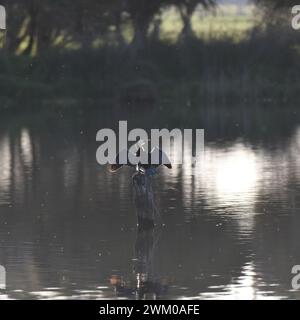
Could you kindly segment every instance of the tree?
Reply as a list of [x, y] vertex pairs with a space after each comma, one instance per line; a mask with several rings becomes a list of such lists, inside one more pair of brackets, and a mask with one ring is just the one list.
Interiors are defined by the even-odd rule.
[[192, 30], [191, 22], [191, 18], [196, 8], [201, 5], [202, 6], [206, 9], [208, 9], [214, 6], [215, 6], [215, 0], [174, 0], [173, 2], [177, 7], [179, 10], [182, 20], [183, 24], [183, 28], [180, 37], [181, 40], [185, 40], [185, 39], [193, 37], [194, 34]]
[[262, 11], [264, 19], [264, 21], [268, 24], [274, 25], [289, 19], [291, 13], [291, 9], [296, 3], [295, 1], [291, 0], [252, 0], [253, 3]]
[[139, 49], [144, 46], [147, 41], [147, 37], [149, 26], [151, 22], [154, 17], [168, 1], [164, 0], [125, 0], [125, 9], [129, 15], [133, 25], [134, 31], [134, 36], [132, 44], [134, 48]]
[[156, 18], [164, 8], [173, 5], [177, 6], [181, 14], [184, 25], [182, 33], [183, 38], [192, 36], [191, 17], [196, 7], [200, 5], [207, 8], [213, 5], [215, 0], [95, 0], [78, 0], [74, 1], [70, 0], [2, 0], [2, 4], [6, 7], [8, 16], [8, 26], [7, 39], [10, 52], [14, 52], [21, 47], [24, 54], [28, 54], [43, 52], [54, 46], [59, 46], [63, 47], [71, 42], [79, 44], [83, 48], [90, 48], [96, 39], [102, 38], [107, 41], [107, 36], [113, 32], [119, 44], [123, 44], [122, 31], [122, 25], [125, 15], [131, 22], [134, 29], [134, 38], [131, 45], [136, 50], [144, 47], [147, 43], [149, 26], [155, 20], [156, 22], [156, 34], [158, 34], [159, 20]]

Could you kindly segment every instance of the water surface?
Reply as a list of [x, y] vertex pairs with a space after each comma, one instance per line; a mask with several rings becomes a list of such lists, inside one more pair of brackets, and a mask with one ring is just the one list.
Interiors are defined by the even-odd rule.
[[[266, 110], [262, 109], [250, 111], [243, 108], [221, 110], [210, 108], [185, 117], [181, 115], [164, 116], [110, 111], [69, 112], [58, 110], [53, 113], [2, 118], [0, 125], [0, 262], [6, 272], [6, 279], [0, 277], [0, 298], [59, 299], [143, 298], [156, 299], [217, 299], [300, 298], [300, 292], [291, 288], [291, 266], [300, 263], [300, 123], [297, 112], [289, 109]], [[205, 128], [205, 164], [176, 166], [171, 170], [161, 168], [154, 182], [156, 201], [165, 226], [146, 232], [138, 232], [136, 226], [136, 210], [132, 195], [131, 180], [132, 170], [128, 167], [113, 175], [95, 161], [96, 144], [96, 131], [104, 127], [117, 127], [118, 120], [128, 120], [130, 126], [145, 128]]]

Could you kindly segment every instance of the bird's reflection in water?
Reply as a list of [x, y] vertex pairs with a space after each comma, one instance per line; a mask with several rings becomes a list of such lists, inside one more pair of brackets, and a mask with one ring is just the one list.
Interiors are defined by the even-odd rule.
[[134, 248], [134, 256], [132, 270], [132, 278], [127, 281], [124, 277], [115, 275], [111, 277], [111, 284], [115, 287], [116, 295], [134, 299], [158, 299], [164, 296], [167, 292], [168, 286], [166, 280], [161, 278], [156, 268], [157, 251], [162, 229], [161, 219], [159, 210], [156, 204], [152, 184], [152, 177], [138, 172], [133, 175], [132, 179], [134, 194], [134, 201], [137, 214], [138, 225], [135, 245]]
[[138, 227], [142, 230], [152, 229], [156, 225], [161, 225], [162, 223], [161, 217], [156, 203], [152, 185], [153, 183], [152, 176], [140, 172], [136, 172], [132, 178], [133, 189], [134, 195], [134, 201], [136, 210]]
[[151, 229], [143, 230], [140, 227], [137, 231], [135, 246], [135, 252], [133, 262], [131, 279], [126, 279], [122, 276], [113, 275], [111, 278], [111, 283], [115, 288], [116, 295], [120, 297], [125, 297], [133, 299], [159, 299], [164, 296], [167, 292], [168, 287], [166, 279], [162, 279], [156, 269], [156, 264], [157, 249], [161, 233], [161, 227], [156, 227]]

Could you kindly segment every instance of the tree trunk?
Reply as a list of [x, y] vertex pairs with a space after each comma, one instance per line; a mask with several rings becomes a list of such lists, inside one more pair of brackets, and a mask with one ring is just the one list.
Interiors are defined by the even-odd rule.
[[149, 25], [147, 21], [143, 21], [139, 20], [141, 21], [134, 21], [134, 37], [132, 42], [132, 46], [135, 51], [139, 51], [145, 47], [147, 43], [148, 38], [147, 37], [148, 29], [148, 25]]
[[154, 23], [154, 28], [152, 33], [151, 36], [152, 41], [158, 41], [160, 37], [160, 30], [161, 24], [161, 20], [160, 18], [158, 19], [159, 18], [155, 19], [153, 23]]
[[30, 55], [32, 52], [35, 40], [36, 34], [36, 24], [35, 17], [31, 17], [32, 21], [30, 22], [29, 31], [29, 35], [28, 33], [29, 40], [28, 44], [26, 48], [23, 52], [23, 54], [28, 55]]
[[191, 39], [194, 37], [194, 33], [192, 29], [191, 22], [191, 17], [189, 14], [181, 12], [181, 16], [183, 23], [183, 28], [179, 37], [180, 42], [181, 41], [185, 41], [186, 40]]
[[28, 55], [30, 55], [32, 52], [34, 44], [36, 39], [37, 33], [37, 27], [38, 11], [39, 11], [37, 6], [33, 0], [29, 9], [30, 20], [28, 30], [28, 34], [29, 40], [28, 44], [26, 48], [23, 52], [23, 54]]
[[44, 52], [50, 48], [52, 39], [51, 28], [50, 22], [46, 19], [47, 20], [43, 22], [43, 25], [40, 26], [37, 32], [37, 53]]

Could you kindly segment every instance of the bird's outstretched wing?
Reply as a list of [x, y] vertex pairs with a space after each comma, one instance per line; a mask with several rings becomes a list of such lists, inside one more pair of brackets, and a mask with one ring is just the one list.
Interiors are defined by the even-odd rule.
[[[148, 154], [148, 163], [143, 166], [147, 168], [153, 167], [157, 167], [161, 165], [163, 165], [170, 169], [172, 169], [172, 165], [170, 160], [166, 153], [157, 147], [154, 147]], [[120, 158], [123, 157], [128, 160], [126, 165], [131, 166], [135, 166], [135, 164], [131, 164], [129, 155], [130, 151], [124, 149], [116, 156], [115, 163], [109, 165], [109, 171], [111, 172], [115, 172], [117, 171], [125, 165], [120, 163]], [[139, 157], [141, 156], [141, 152], [144, 152], [142, 147], [139, 147], [136, 152], [134, 156]], [[155, 163], [152, 163], [152, 159], [156, 159]]]
[[112, 172], [112, 173], [117, 171], [125, 165], [123, 164], [120, 163], [120, 158], [123, 157], [126, 159], [127, 165], [130, 165], [129, 161], [129, 157], [128, 155], [129, 151], [125, 149], [123, 149], [118, 153], [114, 162], [114, 164], [110, 164], [109, 167], [109, 171]]
[[154, 159], [158, 159], [158, 164], [156, 165], [163, 165], [170, 169], [172, 169], [172, 165], [170, 160], [166, 153], [162, 150], [157, 147], [154, 147], [151, 151], [151, 155], [153, 155]]

